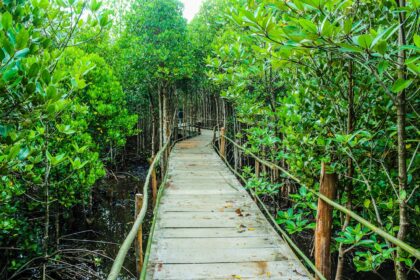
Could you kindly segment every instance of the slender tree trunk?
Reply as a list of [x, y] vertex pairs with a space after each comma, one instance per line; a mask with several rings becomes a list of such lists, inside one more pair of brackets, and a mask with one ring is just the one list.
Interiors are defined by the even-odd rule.
[[169, 134], [169, 119], [168, 112], [169, 114], [168, 93], [168, 89], [165, 85], [162, 89], [162, 101], [163, 105], [162, 109], [163, 127], [162, 126], [163, 134], [163, 144], [162, 146], [166, 144], [169, 140], [168, 138]]
[[[347, 121], [347, 133], [349, 134], [353, 132], [355, 127], [354, 97], [354, 89], [353, 66], [353, 62], [350, 60], [348, 72], [349, 76], [348, 78], [349, 80], [348, 97], [347, 95], [348, 102]], [[352, 178], [354, 175], [354, 167], [352, 159], [348, 158], [347, 168], [347, 172], [348, 182], [345, 187], [345, 192], [347, 193], [347, 197], [346, 208], [350, 210], [352, 209], [352, 193], [353, 187]], [[344, 258], [346, 251], [343, 243], [340, 243], [338, 256], [336, 276], [335, 275], [335, 280], [341, 280], [342, 278], [344, 266]], [[350, 215], [346, 214], [342, 228], [342, 232], [348, 227], [351, 218]]]
[[[406, 151], [405, 144], [406, 108], [406, 95], [405, 90], [403, 90], [397, 94], [397, 120], [398, 142], [398, 172], [399, 192], [400, 196], [406, 191], [407, 183]], [[405, 198], [399, 200], [399, 230], [397, 236], [397, 238], [403, 241], [405, 240], [409, 223], [408, 219], [407, 202]], [[395, 265], [396, 277], [399, 280], [405, 280], [407, 277], [403, 263], [398, 259], [402, 257], [402, 249], [398, 247], [397, 250]], [[398, 39], [399, 46], [402, 46], [406, 44], [404, 24], [405, 18], [405, 13], [402, 9], [399, 14], [399, 19], [400, 25]], [[405, 79], [405, 59], [406, 55], [405, 50], [401, 49], [399, 52], [399, 56], [398, 60], [399, 64], [398, 69], [398, 79]], [[405, 0], [398, 0], [399, 7], [404, 8], [406, 4]]]
[[[139, 155], [140, 150], [141, 136], [141, 135], [138, 131], [137, 135], [136, 148], [136, 154]], [[141, 127], [140, 120], [141, 122], [140, 117], [138, 117], [137, 124], [137, 130], [140, 131]], [[140, 111], [138, 110], [137, 110], [138, 112]]]
[[[45, 258], [43, 266], [43, 280], [45, 280], [47, 276], [46, 275], [46, 267], [49, 256], [48, 251], [49, 235], [50, 219], [50, 215], [49, 184], [49, 175], [51, 168], [50, 164], [47, 159], [46, 162], [46, 171], [44, 177], [44, 181], [45, 203], [46, 207], [45, 211], [44, 232], [43, 240], [43, 244], [44, 258]], [[48, 142], [47, 141], [46, 146], [48, 146]]]
[[159, 119], [159, 148], [161, 149], [163, 146], [163, 132], [162, 134], [163, 128], [163, 114], [162, 89], [162, 85], [159, 85], [158, 90], [158, 95]]
[[151, 95], [149, 94], [150, 103], [149, 106], [150, 116], [152, 125], [151, 126], [151, 154], [153, 158], [155, 154], [156, 141], [155, 139], [156, 133], [156, 127], [155, 112], [154, 103]]
[[56, 249], [57, 251], [59, 247], [60, 235], [60, 207], [58, 204], [57, 207], [55, 215], [55, 229], [56, 245]]
[[[316, 220], [315, 241], [315, 261], [316, 267], [324, 276], [327, 280], [331, 279], [331, 256], [330, 249], [332, 225], [332, 207], [319, 198], [318, 201], [318, 208]], [[326, 169], [327, 167], [325, 163], [322, 163], [320, 186], [320, 193], [329, 198], [330, 199], [335, 199], [337, 186], [337, 178], [336, 174], [328, 174]]]

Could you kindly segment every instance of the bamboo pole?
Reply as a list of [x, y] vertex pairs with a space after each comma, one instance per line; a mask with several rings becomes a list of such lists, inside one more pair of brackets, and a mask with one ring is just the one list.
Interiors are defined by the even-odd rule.
[[260, 162], [256, 160], [255, 161], [255, 176], [258, 177], [259, 177], [260, 173]]
[[[136, 265], [138, 276], [141, 273], [143, 264], [143, 256], [142, 235], [142, 227], [140, 224], [140, 226], [137, 233], [137, 245], [136, 249], [137, 257], [137, 261]], [[143, 203], [143, 195], [141, 194], [136, 194], [135, 199], [135, 219], [137, 219], [137, 217], [140, 213]]]
[[149, 169], [146, 177], [145, 184], [143, 190], [145, 204], [144, 202], [139, 213], [134, 223], [132, 228], [121, 246], [112, 266], [111, 270], [107, 278], [109, 280], [116, 280], [120, 271], [124, 261], [127, 253], [134, 239], [136, 238], [138, 230], [140, 227], [146, 214], [147, 208], [148, 193], [148, 189], [150, 181], [152, 171], [159, 162], [163, 154], [169, 145], [168, 141], [156, 155]]
[[283, 168], [275, 164], [269, 162], [265, 160], [258, 158], [255, 154], [234, 142], [233, 140], [226, 136], [223, 137], [242, 150], [248, 155], [252, 157], [258, 161], [262, 164], [267, 166], [271, 168], [275, 168], [279, 170], [288, 177], [305, 188], [331, 206], [340, 211], [351, 216], [354, 219], [371, 230], [390, 242], [397, 246], [401, 248], [418, 259], [420, 259], [420, 251], [417, 249], [397, 238], [368, 221], [354, 212], [341, 205], [330, 199], [324, 195], [306, 186], [300, 179], [293, 175]]
[[[314, 272], [321, 280], [326, 280], [322, 274], [320, 273], [312, 262], [299, 248], [287, 234], [278, 224], [275, 219], [259, 197], [251, 188], [249, 190], [256, 203], [259, 203], [264, 211], [266, 216], [270, 218], [271, 221], [275, 228], [279, 231], [282, 236], [287, 242], [304, 261]], [[226, 165], [237, 177], [241, 179], [245, 185], [248, 181], [238, 172], [230, 166], [230, 164], [225, 157], [221, 157], [223, 161], [224, 161]], [[220, 154], [220, 149], [219, 151], [213, 141], [213, 146], [216, 151]], [[306, 270], [305, 266], [302, 267]]]
[[[138, 215], [135, 220], [133, 225], [126, 238], [121, 245], [117, 255], [114, 260], [111, 270], [106, 280], [116, 280], [122, 267], [127, 254], [131, 246], [137, 235], [139, 229], [145, 217], [147, 210], [148, 200], [149, 194], [148, 190], [150, 182], [152, 170], [154, 170], [161, 160], [167, 148], [172, 147], [168, 145], [171, 143], [168, 140], [164, 145], [158, 152], [154, 158], [149, 168], [145, 181], [143, 188], [144, 202], [142, 205]], [[174, 125], [176, 116], [175, 112], [174, 112], [172, 124]]]
[[220, 152], [223, 157], [227, 156], [226, 155], [225, 144], [226, 146], [225, 133], [225, 129], [226, 128], [222, 127], [220, 133]]
[[[151, 180], [152, 196], [153, 208], [156, 204], [157, 194], [157, 179], [156, 170], [157, 169], [153, 168], [151, 174]], [[149, 163], [153, 162], [154, 158], [153, 156], [149, 161]]]
[[167, 180], [168, 174], [165, 174], [165, 175], [161, 183], [157, 196], [157, 203], [153, 211], [153, 217], [147, 244], [146, 249], [144, 256], [144, 269], [141, 270], [141, 273], [139, 279], [142, 280], [146, 280], [147, 266], [149, 259], [152, 242], [155, 229], [157, 212], [158, 212], [159, 208], [160, 200], [163, 194]]
[[[315, 236], [315, 263], [316, 267], [324, 276], [327, 280], [331, 279], [331, 254], [330, 249], [332, 225], [333, 217], [332, 218], [333, 207], [328, 204], [319, 197], [318, 202]], [[326, 171], [327, 167], [325, 163], [322, 162], [320, 182], [320, 193], [331, 199], [335, 198], [337, 186], [337, 177], [335, 173], [329, 175]], [[319, 277], [315, 278], [319, 280]]]

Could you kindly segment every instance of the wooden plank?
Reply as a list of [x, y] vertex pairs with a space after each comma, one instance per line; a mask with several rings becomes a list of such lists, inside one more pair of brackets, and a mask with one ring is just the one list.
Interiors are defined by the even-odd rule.
[[193, 194], [191, 195], [200, 194], [204, 195], [219, 194], [233, 194], [237, 191], [233, 189], [232, 190], [219, 188], [218, 189], [214, 188], [192, 189], [185, 189], [179, 188], [181, 189], [175, 188], [177, 189], [168, 189], [166, 192], [169, 194], [171, 194], [175, 192], [179, 194]]
[[174, 193], [176, 194], [166, 195], [162, 198], [161, 202], [165, 204], [185, 204], [192, 205], [190, 204], [198, 205], [205, 204], [222, 205], [228, 207], [235, 207], [232, 205], [241, 205], [245, 204], [257, 206], [250, 200], [245, 200], [242, 193], [236, 193], [232, 195], [222, 195], [218, 194], [206, 196], [198, 195], [183, 195]]
[[191, 201], [190, 203], [187, 203], [179, 201], [175, 202], [165, 203], [160, 206], [162, 212], [237, 212], [245, 214], [251, 212], [257, 212], [258, 208], [254, 205], [246, 202], [230, 203], [224, 203], [226, 202], [218, 203], [215, 202], [211, 203], [207, 202], [199, 203]]
[[173, 280], [177, 279], [181, 280], [198, 279], [262, 279], [290, 280], [311, 279], [306, 276], [305, 271], [295, 268], [297, 264], [292, 261], [264, 261], [260, 262], [225, 263], [188, 264], [159, 264], [154, 267], [153, 275], [153, 279], [169, 279]]
[[165, 212], [165, 216], [164, 220], [169, 220], [186, 221], [188, 222], [194, 220], [209, 220], [228, 221], [232, 221], [247, 222], [257, 220], [266, 222], [264, 216], [259, 212], [245, 212], [247, 211], [229, 212], [218, 211], [210, 212], [189, 212], [176, 211], [172, 212]]
[[[225, 188], [229, 187], [230, 188], [234, 187], [237, 191], [241, 191], [241, 185], [237, 183], [237, 182], [233, 180], [223, 179], [211, 181], [203, 182], [202, 180], [201, 182], [199, 178], [192, 178], [191, 181], [180, 180], [176, 179], [171, 179], [169, 182], [169, 186], [166, 188], [168, 189], [172, 187], [175, 187], [179, 189], [192, 188], [214, 188], [216, 187], [221, 188]], [[210, 178], [207, 180], [211, 180]]]
[[[210, 214], [230, 214], [230, 212], [216, 213], [218, 212], [165, 212], [165, 216], [169, 216], [168, 213], [175, 213], [178, 215], [171, 215], [172, 219], [168, 218], [158, 220], [159, 227], [169, 227], [173, 228], [180, 227], [184, 228], [217, 227], [227, 227], [246, 228], [251, 230], [258, 227], [265, 226], [263, 218], [258, 218], [254, 216], [250, 217], [232, 218], [227, 218], [227, 215], [223, 216], [209, 215]], [[208, 214], [205, 216], [198, 216], [198, 214], [203, 214], [201, 213]], [[187, 214], [197, 214], [195, 215], [185, 215]]]
[[256, 228], [252, 230], [247, 229], [239, 229], [235, 227], [231, 227], [225, 228], [217, 227], [215, 228], [188, 228], [188, 231], [184, 228], [166, 228], [156, 232], [155, 235], [155, 239], [162, 238], [209, 238], [226, 237], [224, 238], [233, 237], [264, 237], [271, 236], [275, 235], [275, 232], [266, 228]]
[[188, 249], [188, 250], [193, 249], [212, 250], [216, 248], [232, 249], [239, 248], [274, 248], [278, 247], [282, 243], [268, 236], [264, 236], [262, 237], [226, 237], [204, 238], [164, 238], [159, 241], [159, 246], [169, 251], [185, 250]]
[[175, 251], [171, 251], [161, 247], [157, 248], [154, 255], [151, 256], [151, 261], [159, 263], [159, 262], [166, 263], [212, 263], [217, 262], [228, 263], [243, 262], [266, 261], [277, 261], [288, 260], [288, 254], [284, 244], [276, 248], [237, 248], [233, 249], [221, 248], [215, 248], [208, 251], [208, 247], [204, 248], [183, 250]]

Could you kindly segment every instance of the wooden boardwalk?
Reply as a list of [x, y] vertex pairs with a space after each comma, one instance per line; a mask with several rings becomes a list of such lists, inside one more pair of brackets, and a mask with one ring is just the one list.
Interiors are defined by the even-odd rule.
[[170, 156], [169, 165], [169, 178], [164, 191], [157, 217], [147, 270], [147, 279], [212, 279], [310, 279], [305, 269], [285, 242], [277, 234], [251, 198], [228, 168], [211, 147], [212, 132], [203, 130], [202, 135], [176, 144]]

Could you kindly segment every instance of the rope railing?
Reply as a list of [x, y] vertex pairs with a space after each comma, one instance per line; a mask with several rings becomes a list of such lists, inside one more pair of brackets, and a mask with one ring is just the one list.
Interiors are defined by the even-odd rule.
[[148, 206], [148, 198], [149, 194], [148, 190], [150, 183], [151, 174], [155, 167], [160, 161], [162, 156], [166, 150], [169, 146], [169, 140], [159, 151], [154, 158], [149, 168], [145, 181], [143, 189], [144, 201], [142, 205], [141, 209], [131, 229], [126, 238], [122, 244], [115, 259], [110, 272], [106, 280], [116, 280], [120, 272], [127, 254], [133, 242], [136, 237], [138, 231], [143, 222]]
[[[281, 235], [294, 250], [314, 272], [320, 280], [326, 280], [322, 273], [317, 269], [315, 265], [299, 248], [292, 240], [282, 228], [276, 223], [275, 219], [256, 193], [251, 189], [249, 190], [253, 198], [254, 198], [258, 201], [261, 206], [263, 210], [265, 215], [270, 218], [271, 222], [280, 233]], [[213, 140], [213, 146], [225, 163], [228, 168], [237, 176], [238, 176], [244, 184], [248, 181], [231, 166], [226, 157], [221, 154], [219, 149], [216, 146]]]
[[[156, 222], [156, 215], [159, 209], [160, 203], [161, 198], [163, 194], [165, 188], [164, 187], [166, 183], [169, 174], [165, 174], [164, 178], [161, 183], [159, 189], [157, 197], [155, 206], [153, 212], [153, 217], [147, 244], [146, 252], [145, 252], [143, 265], [140, 276], [140, 280], [142, 280], [146, 278], [147, 268], [147, 266], [149, 259], [154, 231], [155, 226]], [[188, 135], [174, 141], [169, 149], [169, 153], [170, 152], [176, 143], [185, 139], [189, 138], [190, 136]]]
[[289, 172], [276, 164], [272, 163], [260, 158], [253, 153], [237, 143], [226, 135], [222, 135], [219, 137], [223, 137], [230, 142], [235, 146], [262, 164], [272, 169], [276, 169], [280, 171], [300, 185], [304, 187], [319, 198], [334, 208], [348, 215], [377, 234], [386, 240], [401, 248], [416, 258], [420, 260], [420, 251], [417, 249], [379, 228], [354, 212], [339, 204], [328, 198], [322, 194], [310, 188], [303, 183], [300, 179], [293, 175]]
[[[168, 149], [171, 150], [175, 143], [191, 136], [190, 134], [183, 138], [174, 140], [172, 144], [171, 143], [173, 132], [172, 130], [168, 138], [169, 139], [162, 148], [158, 151], [150, 165], [145, 180], [143, 188], [143, 203], [139, 212], [130, 231], [125, 239], [122, 244], [115, 259], [110, 272], [106, 280], [116, 280], [123, 266], [124, 261], [129, 250], [138, 233], [141, 226], [143, 222], [148, 208], [149, 188], [152, 173], [160, 162]], [[155, 206], [153, 211], [154, 215], [158, 208], [159, 203], [163, 190], [163, 186], [166, 181], [167, 175], [165, 174], [164, 178], [161, 183], [161, 187], [159, 189]], [[150, 250], [150, 245], [149, 245], [153, 232], [151, 231], [148, 242], [148, 246], [146, 250], [145, 258], [142, 269], [141, 274], [142, 276], [144, 274], [147, 266], [148, 257]], [[155, 219], [153, 219], [152, 228], [153, 231]], [[173, 121], [175, 121], [175, 113], [174, 115]]]
[[159, 188], [158, 194], [157, 196], [156, 205], [153, 212], [153, 219], [151, 227], [147, 245], [144, 257], [144, 261], [143, 266], [141, 271], [140, 280], [142, 280], [146, 278], [147, 268], [147, 266], [149, 259], [154, 231], [156, 223], [156, 215], [159, 208], [159, 205], [167, 179], [167, 175], [166, 174]]

